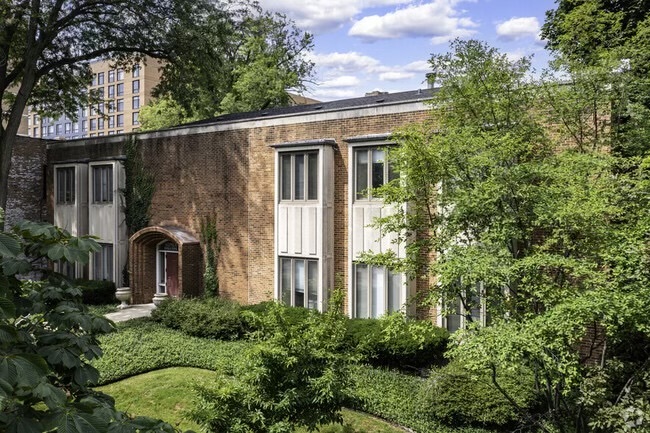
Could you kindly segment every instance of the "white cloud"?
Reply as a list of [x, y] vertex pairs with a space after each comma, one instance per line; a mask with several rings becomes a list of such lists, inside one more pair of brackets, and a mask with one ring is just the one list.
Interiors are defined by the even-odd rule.
[[317, 68], [320, 68], [334, 70], [342, 72], [352, 72], [365, 71], [370, 72], [375, 70], [379, 67], [380, 63], [378, 60], [372, 57], [355, 52], [347, 52], [343, 53], [335, 52], [322, 54], [313, 53], [308, 54], [308, 59], [314, 62]]
[[320, 100], [324, 101], [328, 101], [340, 99], [344, 99], [362, 96], [356, 89], [322, 89], [319, 87], [310, 92], [310, 97]]
[[385, 72], [379, 75], [379, 79], [382, 81], [397, 81], [411, 78], [415, 76], [415, 74], [411, 72], [395, 71]]
[[529, 37], [539, 40], [540, 24], [536, 17], [515, 17], [496, 25], [496, 32], [500, 39], [508, 41], [514, 41]]
[[304, 0], [300, 1], [290, 0], [259, 0], [263, 9], [285, 13], [288, 17], [292, 18], [300, 28], [316, 33], [335, 29], [346, 23], [350, 22], [354, 17], [358, 15], [365, 9], [374, 7], [407, 4], [414, 0]]
[[454, 37], [468, 36], [476, 32], [472, 29], [478, 25], [469, 18], [459, 16], [461, 12], [455, 8], [460, 0], [433, 0], [429, 3], [409, 6], [383, 15], [373, 15], [362, 18], [353, 25], [348, 34], [371, 41], [382, 39], [394, 39], [408, 37], [431, 37], [433, 43], [445, 42]]
[[354, 87], [359, 85], [360, 81], [357, 77], [348, 75], [339, 76], [325, 81], [320, 84], [320, 87], [325, 88], [341, 88]]
[[421, 61], [415, 61], [408, 64], [404, 66], [404, 70], [406, 71], [420, 73], [426, 73], [431, 71], [431, 66], [428, 61], [424, 60], [419, 60]]

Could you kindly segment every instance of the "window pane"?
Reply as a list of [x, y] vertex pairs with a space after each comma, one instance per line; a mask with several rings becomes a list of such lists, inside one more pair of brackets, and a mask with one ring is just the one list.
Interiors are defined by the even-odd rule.
[[304, 200], [305, 186], [305, 180], [304, 173], [305, 169], [304, 156], [303, 154], [295, 154], [294, 157], [294, 200]]
[[98, 166], [93, 169], [93, 196], [94, 202], [100, 202], [101, 200], [101, 178]]
[[388, 271], [388, 311], [393, 312], [398, 311], [401, 307], [401, 301], [400, 301], [402, 286], [402, 275], [398, 273], [395, 273]]
[[384, 184], [384, 151], [376, 149], [372, 151], [372, 187], [375, 188], [379, 187]]
[[317, 309], [317, 299], [318, 277], [318, 262], [313, 260], [307, 261], [308, 265], [308, 308]]
[[371, 266], [372, 276], [372, 282], [371, 286], [372, 290], [371, 295], [371, 317], [375, 318], [379, 317], [385, 313], [385, 292], [384, 287], [385, 283], [384, 276], [384, 272], [385, 268], [383, 267]]
[[367, 265], [355, 264], [356, 276], [355, 286], [356, 296], [356, 301], [355, 316], [358, 318], [368, 318], [368, 269]]
[[318, 199], [318, 153], [309, 153], [308, 156], [308, 200], [314, 200]]
[[291, 305], [291, 279], [292, 275], [291, 270], [291, 259], [281, 259], [281, 296], [282, 302], [286, 305]]
[[281, 155], [281, 171], [280, 175], [281, 179], [281, 200], [291, 200], [291, 155]]
[[165, 262], [165, 252], [159, 252], [158, 265], [158, 284], [159, 282], [158, 291], [160, 293], [166, 293], [165, 286], [166, 281]]
[[294, 260], [294, 272], [295, 270], [294, 279], [294, 306], [305, 306], [305, 260]]
[[447, 316], [447, 331], [453, 332], [460, 329], [461, 325], [460, 304], [460, 300], [456, 299], [454, 303], [450, 305], [452, 313]]
[[356, 165], [355, 169], [356, 173], [356, 198], [359, 199], [367, 198], [368, 178], [368, 152], [365, 150], [361, 150], [356, 152]]

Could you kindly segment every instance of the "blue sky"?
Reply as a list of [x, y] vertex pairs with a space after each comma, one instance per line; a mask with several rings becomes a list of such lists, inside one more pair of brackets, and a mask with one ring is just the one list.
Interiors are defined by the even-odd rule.
[[549, 57], [539, 36], [539, 27], [543, 24], [546, 10], [555, 8], [554, 0], [259, 0], [265, 9], [284, 13], [295, 21], [299, 28], [314, 34], [315, 46], [310, 56], [316, 67], [315, 83], [306, 95], [323, 101], [361, 96], [368, 92], [376, 90], [393, 92], [427, 87], [423, 80], [428, 69], [427, 61], [433, 53], [448, 52], [449, 41], [457, 37], [483, 40], [514, 58], [533, 54], [533, 66], [540, 71], [546, 64]]

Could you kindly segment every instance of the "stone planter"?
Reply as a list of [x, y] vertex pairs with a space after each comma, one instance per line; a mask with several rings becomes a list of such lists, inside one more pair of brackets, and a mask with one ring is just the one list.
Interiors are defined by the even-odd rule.
[[166, 293], [156, 293], [153, 298], [153, 300], [152, 300], [155, 306], [157, 306], [161, 304], [164, 300], [168, 299], [168, 294]]
[[115, 293], [116, 298], [122, 303], [117, 307], [121, 309], [127, 308], [129, 307], [129, 303], [131, 300], [132, 291], [130, 287], [122, 287], [116, 289], [116, 295]]

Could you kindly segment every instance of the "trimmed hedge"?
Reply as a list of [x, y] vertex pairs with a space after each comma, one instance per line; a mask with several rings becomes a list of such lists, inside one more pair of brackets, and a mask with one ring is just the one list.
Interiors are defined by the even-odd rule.
[[151, 317], [156, 321], [170, 328], [179, 330], [191, 336], [221, 340], [235, 340], [244, 336], [246, 324], [241, 313], [241, 307], [235, 302], [220, 298], [197, 298], [193, 299], [167, 299], [153, 311]]
[[191, 337], [180, 331], [170, 329], [147, 318], [141, 318], [117, 323], [117, 331], [99, 337], [101, 347], [104, 353], [102, 357], [91, 362], [100, 372], [99, 386], [149, 371], [170, 367], [182, 366], [225, 371], [237, 363], [251, 343], [243, 341], [227, 342]]
[[416, 320], [405, 320], [404, 316], [398, 313], [381, 319], [350, 319], [347, 323], [346, 343], [349, 349], [356, 350], [362, 360], [376, 366], [384, 366], [405, 369], [419, 369], [444, 362], [444, 352], [447, 345], [449, 334], [446, 330], [433, 325], [430, 321]]
[[[437, 419], [448, 425], [478, 425], [499, 427], [512, 426], [519, 420], [521, 415], [492, 382], [491, 377], [487, 372], [479, 376], [464, 369], [460, 362], [452, 362], [444, 367], [433, 371], [425, 386], [421, 388], [419, 399], [424, 407], [428, 408], [427, 417]], [[522, 368], [515, 372], [498, 371], [497, 376], [497, 384], [516, 402], [519, 407], [528, 412], [537, 405], [538, 401], [533, 374], [529, 371]]]
[[82, 300], [85, 305], [99, 305], [114, 304], [118, 302], [115, 297], [116, 287], [115, 283], [111, 281], [101, 280], [90, 280], [78, 279], [73, 283], [82, 289]]

